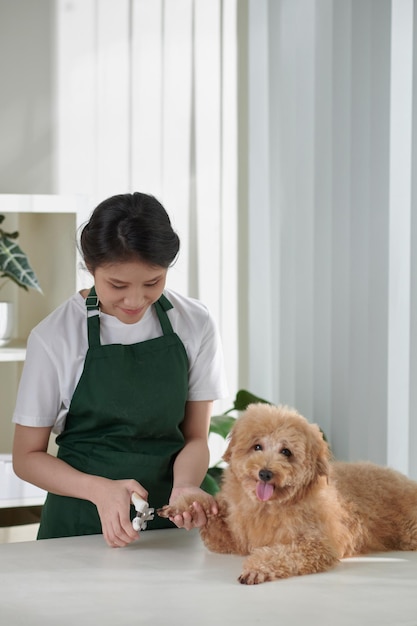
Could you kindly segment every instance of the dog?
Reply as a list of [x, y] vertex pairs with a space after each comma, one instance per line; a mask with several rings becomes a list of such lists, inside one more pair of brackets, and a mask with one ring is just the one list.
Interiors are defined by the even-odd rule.
[[[351, 463], [334, 461], [320, 428], [309, 422], [294, 409], [281, 405], [253, 404], [235, 421], [224, 457], [227, 464], [223, 474], [221, 489], [216, 496], [219, 512], [214, 516], [210, 511], [210, 499], [203, 496], [198, 499], [207, 514], [207, 524], [199, 530], [202, 540], [210, 551], [246, 556], [238, 582], [250, 585], [301, 575], [323, 572], [332, 568], [343, 558], [372, 552], [417, 550], [417, 483], [396, 471], [367, 462]], [[167, 505], [158, 510], [159, 516], [169, 517], [187, 510], [193, 512], [193, 500], [182, 497], [172, 505]]]

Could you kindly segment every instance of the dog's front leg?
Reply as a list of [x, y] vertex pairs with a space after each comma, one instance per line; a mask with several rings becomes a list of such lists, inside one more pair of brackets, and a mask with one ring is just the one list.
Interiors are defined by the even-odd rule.
[[334, 547], [319, 540], [309, 540], [304, 538], [287, 545], [281, 544], [270, 547], [266, 546], [254, 549], [243, 565], [243, 570], [238, 579], [241, 584], [257, 584], [278, 579], [288, 578], [293, 576], [317, 573], [329, 570], [337, 564], [339, 560], [337, 553]]
[[231, 554], [247, 554], [247, 550], [244, 550], [236, 541], [229, 528], [227, 520], [227, 507], [224, 502], [218, 501], [219, 513], [214, 516], [208, 517], [207, 524], [200, 529], [200, 534], [203, 541], [207, 548], [213, 552]]

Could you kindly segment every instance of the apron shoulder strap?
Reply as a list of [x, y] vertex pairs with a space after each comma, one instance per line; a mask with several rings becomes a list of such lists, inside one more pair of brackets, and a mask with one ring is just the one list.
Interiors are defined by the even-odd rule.
[[[100, 331], [99, 308], [99, 301], [95, 291], [95, 287], [93, 285], [86, 299], [87, 319], [88, 339], [89, 347], [93, 347], [100, 346]], [[173, 306], [169, 300], [162, 294], [158, 301], [154, 303], [154, 304], [161, 326], [164, 335], [174, 333], [170, 320], [165, 312], [173, 308]]]
[[100, 332], [99, 309], [99, 300], [96, 294], [95, 287], [93, 286], [90, 291], [85, 301], [87, 312], [87, 319], [88, 341], [89, 347], [93, 347], [100, 346]]
[[154, 302], [154, 306], [158, 316], [162, 329], [164, 335], [169, 334], [173, 334], [173, 329], [170, 321], [166, 313], [166, 312], [174, 307], [169, 300], [162, 294], [158, 301]]

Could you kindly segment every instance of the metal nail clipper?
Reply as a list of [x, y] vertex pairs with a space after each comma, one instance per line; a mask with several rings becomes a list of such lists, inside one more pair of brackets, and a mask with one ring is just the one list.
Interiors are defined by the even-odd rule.
[[138, 494], [134, 493], [132, 495], [132, 502], [137, 512], [136, 517], [132, 520], [132, 524], [135, 531], [146, 530], [148, 520], [154, 520], [154, 508], [150, 508], [147, 502], [141, 498]]

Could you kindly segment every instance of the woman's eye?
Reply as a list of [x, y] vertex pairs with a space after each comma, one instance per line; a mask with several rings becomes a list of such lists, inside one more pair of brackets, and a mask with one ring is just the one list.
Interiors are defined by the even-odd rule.
[[281, 455], [282, 454], [287, 457], [291, 457], [292, 456], [292, 452], [287, 448], [283, 448], [281, 451]]
[[263, 450], [263, 448], [261, 444], [255, 444], [254, 449], [255, 451], [259, 451]]

